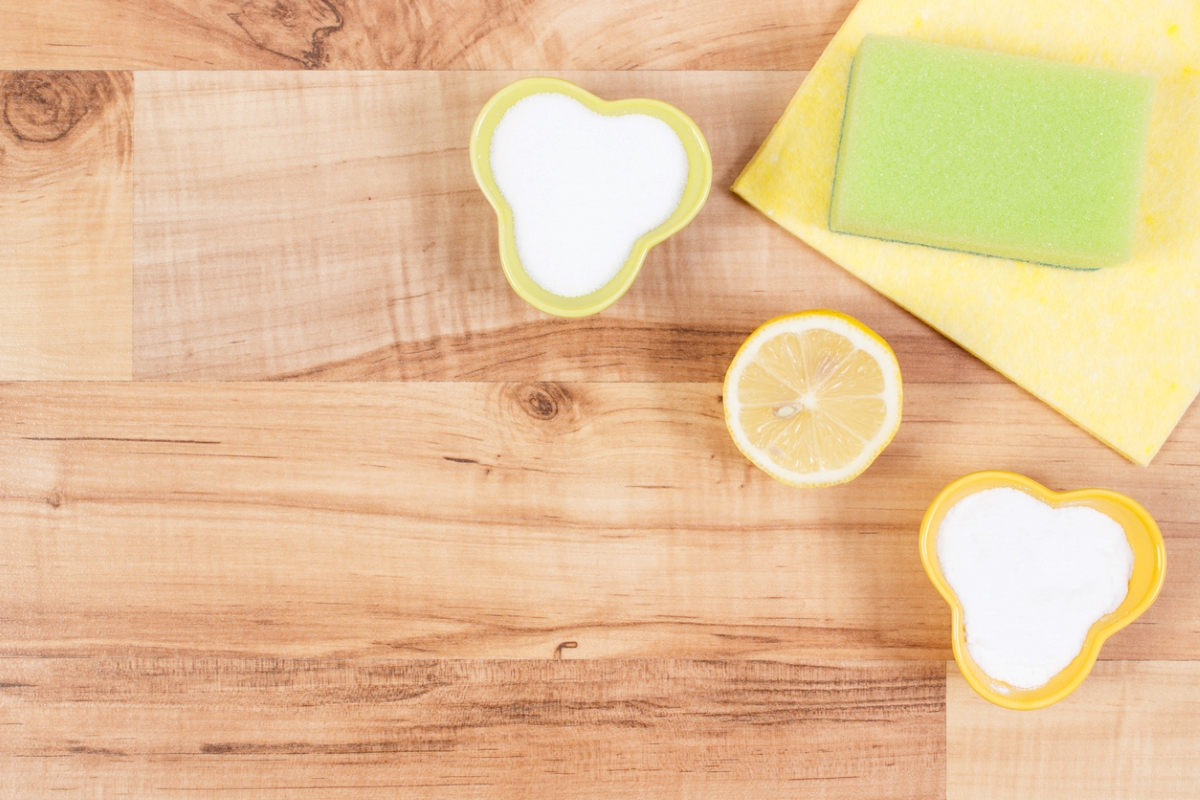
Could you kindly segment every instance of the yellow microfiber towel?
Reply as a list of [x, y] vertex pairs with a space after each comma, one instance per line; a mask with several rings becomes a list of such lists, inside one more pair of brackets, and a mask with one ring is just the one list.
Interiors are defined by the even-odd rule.
[[[776, 222], [973, 353], [1133, 461], [1148, 465], [1200, 389], [1200, 0], [861, 0], [804, 82], [770, 135], [734, 184], [733, 190]], [[1132, 259], [1126, 264], [1093, 272], [1075, 271], [836, 233], [829, 229], [829, 205], [851, 63], [862, 38], [872, 32], [1154, 75], [1157, 80]]]

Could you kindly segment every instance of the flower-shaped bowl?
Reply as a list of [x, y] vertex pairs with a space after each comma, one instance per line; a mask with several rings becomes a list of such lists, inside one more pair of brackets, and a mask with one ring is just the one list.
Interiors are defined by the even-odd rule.
[[[1127, 496], [1105, 489], [1086, 489], [1064, 492], [1055, 492], [1022, 475], [1003, 471], [983, 471], [964, 476], [945, 487], [928, 508], [922, 523], [919, 541], [920, 554], [926, 573], [952, 610], [952, 643], [954, 658], [965, 680], [980, 696], [997, 705], [1014, 710], [1031, 710], [1046, 707], [1064, 698], [1080, 685], [1092, 669], [1102, 645], [1111, 635], [1132, 622], [1154, 602], [1161, 588], [1165, 572], [1165, 547], [1157, 523], [1142, 506]], [[1092, 508], [1112, 518], [1122, 526], [1134, 556], [1133, 570], [1126, 598], [1117, 609], [1096, 621], [1089, 630], [1082, 649], [1071, 663], [1044, 685], [1035, 689], [1018, 688], [990, 677], [973, 661], [967, 646], [963, 607], [943, 575], [937, 558], [937, 539], [939, 527], [948, 510], [971, 493], [1002, 487], [1020, 490], [1053, 507], [1084, 506]]]
[[[600, 312], [615, 302], [629, 289], [639, 272], [650, 248], [682, 229], [695, 217], [708, 197], [712, 179], [712, 164], [708, 145], [697, 125], [679, 110], [667, 103], [650, 99], [629, 99], [606, 101], [565, 80], [546, 77], [534, 77], [516, 81], [495, 94], [483, 107], [476, 120], [470, 141], [470, 160], [477, 181], [498, 217], [500, 258], [504, 273], [515, 292], [531, 305], [547, 313], [562, 317], [584, 317]], [[681, 201], [670, 218], [637, 239], [624, 265], [610, 281], [598, 290], [579, 297], [564, 297], [547, 291], [532, 280], [523, 267], [517, 251], [512, 211], [495, 182], [490, 165], [491, 137], [502, 116], [515, 104], [528, 96], [550, 92], [562, 94], [603, 115], [645, 114], [662, 120], [679, 136], [688, 158], [689, 172]]]

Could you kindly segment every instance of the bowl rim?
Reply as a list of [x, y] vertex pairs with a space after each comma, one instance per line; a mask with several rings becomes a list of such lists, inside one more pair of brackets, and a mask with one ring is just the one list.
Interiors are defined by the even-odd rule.
[[[1165, 544], [1156, 522], [1144, 508], [1130, 497], [1111, 490], [1094, 488], [1056, 492], [1023, 475], [1001, 470], [986, 470], [965, 475], [947, 485], [927, 508], [920, 530], [919, 551], [925, 572], [952, 611], [951, 634], [954, 659], [965, 680], [983, 698], [1001, 707], [1016, 710], [1040, 709], [1062, 700], [1080, 685], [1093, 668], [1102, 646], [1110, 636], [1131, 623], [1153, 604], [1162, 588], [1166, 564]], [[1129, 524], [1121, 523], [1134, 554], [1134, 576], [1139, 572], [1138, 559], [1149, 559], [1149, 581], [1141, 597], [1126, 608], [1127, 600], [1116, 610], [1096, 621], [1089, 630], [1082, 649], [1073, 661], [1046, 684], [1036, 689], [1020, 689], [991, 678], [974, 664], [967, 650], [962, 606], [941, 572], [936, 551], [937, 528], [948, 509], [968, 494], [999, 486], [1021, 490], [1056, 508], [1073, 505], [1117, 507], [1127, 512], [1127, 519], [1135, 520], [1140, 529], [1132, 532]]]
[[[528, 77], [510, 83], [491, 97], [478, 114], [470, 138], [469, 154], [475, 179], [495, 211], [498, 221], [501, 264], [508, 283], [520, 297], [539, 310], [559, 317], [578, 318], [599, 313], [617, 301], [630, 287], [640, 271], [650, 248], [676, 233], [690, 223], [704, 205], [711, 189], [712, 163], [708, 144], [696, 123], [676, 107], [662, 101], [644, 98], [630, 98], [612, 101], [603, 100], [568, 80], [551, 77]], [[689, 170], [683, 197], [673, 213], [667, 220], [638, 239], [621, 269], [606, 285], [589, 294], [577, 297], [565, 297], [548, 292], [532, 280], [522, 266], [516, 251], [512, 212], [495, 182], [490, 169], [490, 148], [492, 135], [501, 118], [514, 104], [528, 96], [542, 93], [556, 93], [568, 96], [594, 111], [609, 117], [636, 113], [655, 117], [669, 125], [680, 138], [688, 158]]]

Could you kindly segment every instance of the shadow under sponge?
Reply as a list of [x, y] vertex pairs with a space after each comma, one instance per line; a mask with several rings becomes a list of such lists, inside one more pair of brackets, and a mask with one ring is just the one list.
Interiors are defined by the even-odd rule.
[[853, 63], [828, 221], [833, 231], [1072, 268], [1091, 269], [1125, 263], [1131, 256], [1155, 80], [1143, 75], [888, 36], [868, 35], [863, 39]]

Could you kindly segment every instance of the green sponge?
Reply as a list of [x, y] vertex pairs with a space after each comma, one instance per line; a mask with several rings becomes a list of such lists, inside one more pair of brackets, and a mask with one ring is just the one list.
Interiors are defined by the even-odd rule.
[[1152, 77], [893, 37], [870, 35], [864, 38], [853, 63], [830, 209], [830, 228], [835, 231], [1072, 268], [1096, 268], [1123, 263], [1131, 254], [1153, 92]]

